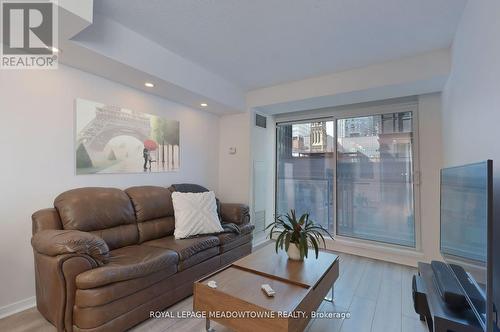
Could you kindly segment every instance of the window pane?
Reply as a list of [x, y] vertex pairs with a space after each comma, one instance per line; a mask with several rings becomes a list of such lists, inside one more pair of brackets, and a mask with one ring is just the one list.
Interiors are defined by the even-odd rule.
[[412, 112], [398, 113], [343, 119], [337, 120], [337, 233], [341, 235], [407, 246], [415, 247], [414, 209], [412, 153], [413, 149]]
[[276, 208], [278, 216], [288, 213], [291, 209], [295, 209], [298, 216], [304, 213], [309, 213], [312, 220], [328, 229], [332, 225], [333, 213], [333, 190], [334, 186], [333, 177], [334, 155], [334, 121], [319, 121], [315, 122], [284, 125], [279, 125], [277, 129], [277, 199]]

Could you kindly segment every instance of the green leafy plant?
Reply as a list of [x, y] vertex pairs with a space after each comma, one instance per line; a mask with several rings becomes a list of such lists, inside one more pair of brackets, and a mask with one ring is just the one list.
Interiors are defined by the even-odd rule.
[[282, 249], [288, 251], [290, 244], [296, 245], [299, 250], [301, 259], [308, 256], [309, 247], [314, 248], [316, 258], [318, 258], [319, 252], [319, 246], [322, 241], [325, 249], [326, 245], [323, 233], [333, 239], [330, 233], [320, 225], [315, 224], [309, 217], [308, 213], [302, 214], [298, 220], [296, 217], [296, 213], [293, 209], [285, 216], [282, 215], [278, 216], [275, 221], [266, 227], [266, 230], [270, 228], [269, 236], [272, 240], [274, 234], [278, 234], [276, 239], [275, 250]]

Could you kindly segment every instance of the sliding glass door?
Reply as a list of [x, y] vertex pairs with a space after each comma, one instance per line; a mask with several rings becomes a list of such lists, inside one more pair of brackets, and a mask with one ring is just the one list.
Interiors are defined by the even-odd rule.
[[308, 212], [311, 219], [329, 229], [333, 230], [333, 204], [334, 200], [333, 189], [335, 159], [334, 122], [330, 120], [318, 120], [311, 122], [281, 124], [277, 126], [277, 162], [276, 177], [277, 181], [276, 204], [277, 215], [284, 215], [294, 208], [298, 215]]
[[294, 208], [298, 214], [308, 212], [315, 221], [339, 236], [375, 241], [411, 247], [416, 247], [415, 233], [413, 168], [414, 154], [414, 120], [412, 111], [399, 112], [353, 117], [341, 117], [300, 122], [278, 124], [276, 135], [277, 148], [276, 155], [276, 215], [284, 214]]
[[337, 234], [357, 238], [406, 246], [415, 247], [415, 233], [413, 179], [413, 119], [412, 112], [405, 112], [340, 119], [337, 120], [337, 162], [336, 166], [337, 194]]

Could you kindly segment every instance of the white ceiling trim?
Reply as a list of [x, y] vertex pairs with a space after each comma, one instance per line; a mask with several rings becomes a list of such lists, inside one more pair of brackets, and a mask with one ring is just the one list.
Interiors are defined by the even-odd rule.
[[[59, 6], [60, 17], [59, 28], [61, 35], [60, 47], [63, 51], [60, 55], [60, 62], [118, 82], [146, 92], [151, 93], [193, 108], [211, 112], [217, 114], [225, 114], [241, 112], [245, 110], [245, 93], [235, 85], [195, 64], [175, 54], [129, 29], [109, 19], [88, 13], [88, 7], [83, 4], [92, 4], [92, 0], [79, 0], [80, 6]], [[144, 86], [144, 82], [153, 82], [155, 87], [151, 89]], [[201, 108], [200, 103], [206, 103], [209, 107]], [[86, 9], [83, 16], [81, 8]]]
[[442, 49], [395, 61], [391, 61], [328, 75], [292, 82], [255, 90], [247, 93], [247, 107], [268, 114], [275, 114], [315, 109], [324, 107], [335, 106], [409, 96], [442, 91], [450, 72], [451, 62], [450, 49]]

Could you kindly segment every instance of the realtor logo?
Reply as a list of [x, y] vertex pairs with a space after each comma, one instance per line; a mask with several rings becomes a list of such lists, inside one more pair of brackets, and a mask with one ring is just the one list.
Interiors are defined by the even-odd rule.
[[0, 0], [1, 5], [2, 31], [1, 55], [0, 68], [5, 69], [57, 69], [57, 33], [55, 5], [52, 0], [27, 1]]

